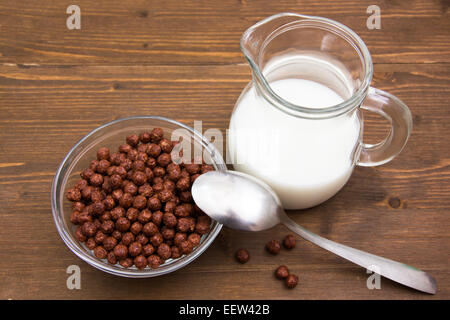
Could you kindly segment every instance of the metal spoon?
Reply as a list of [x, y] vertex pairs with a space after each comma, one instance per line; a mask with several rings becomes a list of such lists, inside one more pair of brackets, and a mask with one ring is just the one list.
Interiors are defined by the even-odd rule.
[[192, 187], [192, 195], [197, 205], [212, 218], [228, 227], [239, 230], [258, 231], [269, 229], [280, 223], [307, 240], [354, 263], [404, 285], [426, 293], [435, 294], [437, 289], [436, 282], [433, 277], [422, 271], [413, 267], [340, 244], [324, 238], [305, 229], [289, 218], [285, 212], [277, 195], [267, 184], [249, 175], [240, 172], [232, 171], [223, 172], [217, 171], [212, 171], [199, 176], [195, 181]]

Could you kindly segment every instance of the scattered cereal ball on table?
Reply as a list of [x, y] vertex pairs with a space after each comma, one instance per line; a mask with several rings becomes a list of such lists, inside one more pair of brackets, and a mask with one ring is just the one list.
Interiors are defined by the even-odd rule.
[[292, 235], [288, 235], [284, 238], [283, 242], [283, 246], [287, 249], [291, 249], [295, 247], [296, 245], [296, 238]]
[[275, 270], [275, 274], [276, 278], [280, 279], [284, 279], [288, 277], [289, 275], [289, 271], [287, 267], [283, 265], [281, 265]]
[[281, 248], [280, 242], [277, 240], [270, 240], [266, 245], [266, 250], [270, 253], [274, 255], [279, 253]]
[[288, 288], [291, 289], [297, 286], [298, 282], [298, 276], [297, 276], [293, 274], [289, 274], [285, 279], [285, 283]]
[[245, 249], [239, 249], [238, 251], [237, 249], [235, 256], [238, 262], [242, 263], [243, 264], [249, 261], [250, 257], [249, 252]]

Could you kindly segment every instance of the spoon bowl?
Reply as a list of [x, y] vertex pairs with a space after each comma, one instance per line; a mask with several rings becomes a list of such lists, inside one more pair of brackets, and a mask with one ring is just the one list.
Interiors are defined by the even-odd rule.
[[[278, 197], [268, 185], [261, 181], [251, 176], [235, 171], [222, 172], [218, 171], [212, 171], [201, 175], [196, 179], [191, 191], [193, 197], [197, 205], [213, 219], [233, 229], [251, 231], [261, 231], [271, 228], [280, 223], [280, 215], [284, 213], [281, 209], [281, 203]], [[242, 192], [235, 192], [237, 185]]]

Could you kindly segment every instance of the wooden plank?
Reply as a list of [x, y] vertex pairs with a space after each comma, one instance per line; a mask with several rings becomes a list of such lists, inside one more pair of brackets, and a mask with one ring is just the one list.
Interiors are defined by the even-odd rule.
[[[101, 65], [120, 64], [127, 65], [232, 64], [244, 62], [239, 46], [240, 37], [244, 30], [263, 18], [279, 12], [294, 12], [311, 15], [325, 16], [345, 24], [356, 31], [368, 45], [375, 63], [429, 63], [450, 62], [450, 43], [449, 39], [450, 21], [448, 14], [448, 1], [417, 0], [413, 1], [327, 0], [318, 2], [313, 0], [296, 1], [292, 0], [268, 1], [225, 0], [220, 2], [204, 0], [200, 1], [180, 1], [176, 0], [160, 1], [95, 1], [83, 0], [77, 1], [82, 13], [82, 30], [67, 30], [66, 25], [68, 3], [48, 0], [20, 2], [9, 0], [0, 2], [0, 62], [7, 63], [50, 65], [54, 64], [73, 65]], [[366, 27], [367, 7], [374, 4], [380, 5], [382, 21], [381, 30], [370, 30]]]
[[[375, 67], [374, 85], [395, 94], [409, 105], [414, 116], [414, 129], [409, 143], [400, 156], [389, 164], [375, 168], [357, 168], [347, 186], [331, 200], [315, 208], [290, 213], [291, 217], [309, 229], [339, 242], [404, 262], [428, 271], [436, 277], [439, 285], [438, 295], [424, 295], [382, 279], [382, 290], [368, 290], [366, 286], [366, 271], [300, 240], [297, 248], [272, 258], [263, 249], [266, 240], [284, 237], [288, 230], [281, 226], [259, 233], [246, 233], [225, 229], [203, 255], [184, 269], [162, 277], [142, 280], [117, 278], [92, 268], [73, 255], [59, 238], [51, 216], [49, 193], [52, 178], [60, 161], [75, 142], [100, 124], [122, 117], [136, 115], [162, 115], [193, 125], [193, 120], [203, 120], [204, 129], [214, 127], [225, 130], [235, 101], [250, 78], [249, 68], [243, 64], [222, 66], [37, 66], [0, 65], [0, 216], [4, 227], [0, 228], [0, 298], [107, 298], [154, 299], [185, 298], [248, 299], [258, 298], [273, 299], [351, 298], [368, 299], [450, 299], [450, 273], [448, 269], [450, 245], [448, 205], [450, 198], [450, 164], [448, 135], [450, 114], [449, 64], [380, 64]], [[300, 286], [295, 290], [286, 290], [281, 283], [273, 278], [272, 272], [280, 264], [286, 264], [300, 276]], [[65, 269], [72, 264], [80, 265], [82, 274], [82, 291], [67, 290]], [[247, 265], [239, 265], [233, 259], [233, 254], [238, 247], [249, 248], [252, 258]], [[367, 138], [381, 138], [384, 129], [369, 117]]]

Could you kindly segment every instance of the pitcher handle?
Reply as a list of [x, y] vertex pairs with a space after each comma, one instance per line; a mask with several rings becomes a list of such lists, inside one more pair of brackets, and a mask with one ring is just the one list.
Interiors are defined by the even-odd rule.
[[361, 108], [381, 115], [389, 121], [391, 125], [391, 129], [387, 137], [382, 141], [376, 144], [367, 144], [363, 143], [358, 164], [360, 166], [376, 166], [384, 164], [390, 161], [402, 151], [410, 135], [412, 128], [412, 116], [408, 107], [398, 98], [384, 91], [370, 87], [368, 94], [361, 106]]

